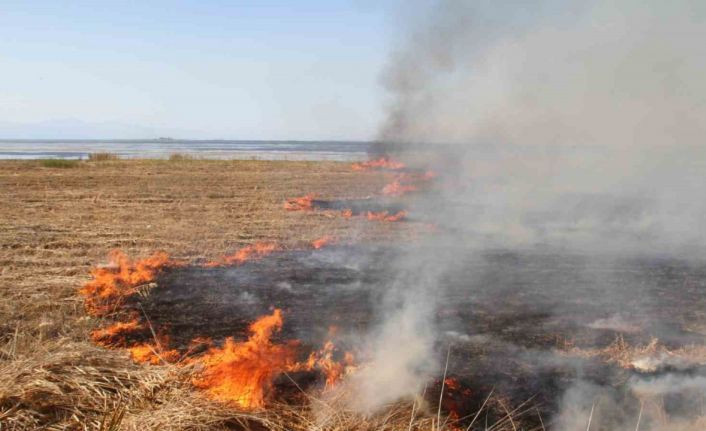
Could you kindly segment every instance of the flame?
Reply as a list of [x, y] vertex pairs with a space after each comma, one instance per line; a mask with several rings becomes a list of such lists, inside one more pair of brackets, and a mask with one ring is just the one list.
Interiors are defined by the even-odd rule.
[[290, 211], [308, 211], [313, 210], [313, 200], [316, 196], [312, 194], [310, 194], [297, 198], [292, 198], [287, 200], [284, 204], [284, 209]]
[[[200, 364], [203, 368], [192, 380], [194, 386], [204, 390], [208, 397], [247, 409], [262, 407], [276, 377], [284, 372], [299, 371], [317, 371], [324, 375], [326, 388], [332, 387], [346, 375], [354, 369], [354, 356], [350, 353], [337, 351], [332, 341], [326, 341], [322, 349], [311, 354], [306, 362], [297, 362], [298, 340], [275, 344], [271, 340], [272, 335], [281, 330], [283, 323], [281, 311], [276, 308], [272, 314], [261, 317], [249, 326], [249, 338], [243, 342], [237, 342], [231, 337], [226, 338], [222, 347], [213, 347], [211, 339], [195, 338], [184, 351], [169, 348], [169, 339], [166, 334], [156, 335], [152, 342], [130, 340], [130, 335], [138, 331], [145, 330], [145, 325], [137, 317], [94, 330], [90, 335], [95, 343], [107, 347], [124, 347], [134, 362], [157, 365], [167, 363], [187, 364], [192, 363]], [[92, 270], [94, 279], [82, 287], [81, 292], [85, 298], [87, 308], [93, 315], [102, 315], [121, 306], [123, 297], [136, 293], [137, 287], [153, 280], [161, 269], [167, 265], [177, 265], [164, 253], [158, 253], [147, 259], [131, 260], [123, 252], [116, 251], [110, 254], [110, 265]], [[256, 243], [206, 266], [239, 264], [253, 258], [264, 256], [277, 248], [274, 243]], [[330, 235], [313, 242], [311, 246], [318, 248], [335, 240]], [[207, 349], [201, 357], [194, 356]]]
[[178, 350], [173, 349], [169, 350], [165, 348], [169, 343], [169, 338], [161, 335], [155, 343], [140, 343], [128, 348], [132, 360], [137, 363], [149, 363], [153, 365], [157, 365], [164, 362], [171, 363], [178, 362], [181, 356]]
[[126, 334], [142, 329], [142, 326], [137, 319], [133, 319], [127, 322], [118, 322], [103, 328], [96, 329], [91, 332], [91, 339], [97, 344], [104, 346], [113, 346], [124, 343]]
[[364, 162], [354, 163], [352, 166], [353, 169], [359, 171], [375, 169], [381, 169], [400, 170], [406, 168], [406, 165], [403, 163], [392, 159], [387, 156], [382, 156], [382, 157]]
[[403, 220], [407, 215], [407, 211], [400, 211], [395, 214], [390, 215], [388, 211], [377, 212], [373, 212], [369, 211], [367, 213], [367, 219], [371, 221], [378, 221], [395, 222]]
[[261, 258], [269, 254], [278, 249], [278, 247], [275, 243], [267, 242], [258, 242], [245, 247], [230, 255], [224, 256], [217, 260], [209, 262], [204, 265], [206, 267], [213, 267], [231, 265], [239, 265], [249, 260], [257, 258]]
[[86, 309], [92, 315], [97, 317], [105, 315], [116, 308], [123, 298], [136, 292], [136, 287], [154, 280], [157, 273], [164, 267], [173, 263], [166, 253], [159, 252], [146, 259], [131, 260], [125, 253], [115, 249], [109, 256], [110, 262], [108, 266], [94, 268], [91, 272], [93, 280], [85, 284], [79, 291], [84, 297]]
[[296, 355], [295, 344], [273, 344], [270, 339], [274, 332], [281, 330], [283, 321], [280, 309], [275, 309], [273, 314], [261, 317], [249, 326], [250, 337], [246, 342], [238, 343], [231, 337], [227, 338], [222, 348], [212, 348], [199, 360], [204, 366], [203, 372], [191, 381], [195, 386], [205, 390], [209, 397], [216, 400], [234, 404], [246, 409], [263, 408], [266, 393], [270, 388], [275, 377], [282, 372], [294, 368]]
[[458, 380], [452, 377], [444, 379], [444, 385], [450, 390], [458, 390], [460, 387]]
[[326, 235], [316, 240], [312, 241], [312, 247], [315, 249], [320, 249], [323, 247], [333, 243], [336, 239], [332, 236], [330, 235]]
[[341, 215], [345, 218], [351, 218], [353, 214], [352, 209], [345, 209], [341, 211]]
[[312, 353], [309, 357], [304, 368], [309, 370], [318, 369], [325, 375], [325, 388], [332, 388], [345, 376], [349, 374], [355, 370], [354, 361], [354, 355], [350, 352], [344, 352], [343, 361], [339, 362], [333, 359], [335, 348], [334, 342], [328, 339], [320, 351]]
[[410, 184], [403, 184], [398, 180], [396, 180], [391, 183], [386, 185], [382, 190], [383, 195], [396, 196], [400, 196], [409, 192], [418, 190], [417, 186]]
[[436, 177], [436, 173], [432, 171], [427, 171], [423, 174], [409, 173], [405, 172], [396, 174], [393, 181], [385, 186], [382, 190], [382, 194], [392, 196], [400, 196], [409, 192], [418, 191], [420, 183], [424, 183], [429, 181]]

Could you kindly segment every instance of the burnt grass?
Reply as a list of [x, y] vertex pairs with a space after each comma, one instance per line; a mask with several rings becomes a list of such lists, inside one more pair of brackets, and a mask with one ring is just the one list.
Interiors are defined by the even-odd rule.
[[350, 210], [352, 215], [364, 215], [368, 212], [386, 212], [390, 214], [394, 214], [406, 210], [406, 206], [394, 200], [381, 198], [366, 198], [364, 199], [323, 200], [318, 199], [312, 200], [312, 207], [321, 210], [332, 210], [337, 211]]
[[[528, 401], [547, 417], [556, 411], [561, 392], [579, 378], [614, 389], [618, 398], [629, 396], [622, 386], [633, 372], [596, 359], [559, 356], [554, 352], [566, 343], [584, 348], [604, 347], [620, 336], [630, 343], [647, 343], [656, 336], [667, 346], [675, 348], [690, 343], [703, 343], [701, 335], [688, 331], [686, 323], [704, 319], [706, 267], [680, 261], [655, 259], [595, 259], [579, 255], [535, 252], [478, 252], [458, 250], [456, 263], [433, 289], [438, 302], [433, 325], [438, 334], [439, 363], [443, 364], [449, 348], [448, 375], [460, 382], [460, 389], [446, 389], [444, 407], [462, 415], [474, 413], [492, 390], [514, 406]], [[210, 337], [217, 345], [228, 335], [244, 341], [249, 323], [276, 307], [283, 310], [285, 323], [276, 340], [300, 339], [303, 357], [323, 343], [332, 325], [338, 328], [336, 344], [341, 351], [353, 348], [359, 334], [364, 334], [385, 318], [384, 296], [399, 274], [391, 270], [401, 251], [388, 246], [331, 246], [320, 250], [282, 251], [239, 266], [209, 268], [194, 266], [168, 268], [160, 274], [147, 295], [134, 298], [156, 328], [169, 334], [171, 346], [184, 350], [195, 337]], [[617, 316], [635, 326], [629, 329], [598, 326], [594, 323]], [[439, 397], [441, 375], [426, 394], [431, 402]], [[300, 375], [298, 384], [306, 385], [317, 380], [310, 375]], [[291, 383], [280, 379], [283, 392]], [[435, 254], [431, 249], [428, 255], [432, 265]]]

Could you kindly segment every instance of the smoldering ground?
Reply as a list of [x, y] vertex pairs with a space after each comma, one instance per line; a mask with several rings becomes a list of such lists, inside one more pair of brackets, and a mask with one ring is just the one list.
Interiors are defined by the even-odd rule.
[[[332, 336], [329, 328], [336, 327], [334, 338], [338, 352], [353, 351], [361, 368], [339, 389], [352, 392], [349, 406], [368, 412], [409, 395], [426, 391], [430, 403], [438, 391], [446, 353], [450, 346], [447, 376], [456, 380], [467, 393], [459, 394], [453, 411], [461, 416], [474, 413], [491, 391], [516, 406], [530, 399], [546, 420], [561, 410], [562, 394], [578, 382], [619, 392], [623, 387], [622, 403], [639, 407], [638, 397], [629, 391], [639, 383], [671, 376], [684, 381], [701, 374], [706, 352], [676, 352], [689, 339], [696, 343], [704, 336], [687, 327], [706, 304], [698, 292], [705, 284], [694, 285], [675, 296], [686, 280], [703, 280], [706, 273], [702, 265], [685, 265], [682, 261], [626, 258], [600, 260], [580, 254], [549, 254], [545, 251], [479, 251], [460, 246], [437, 248], [423, 242], [403, 253], [396, 245], [371, 247], [367, 245], [331, 246], [317, 250], [280, 251], [236, 267], [185, 266], [165, 269], [148, 296], [134, 298], [140, 304], [126, 304], [148, 315], [153, 328], [167, 330], [171, 348], [187, 352], [195, 339], [210, 338], [217, 343], [225, 337], [243, 334], [251, 321], [275, 307], [283, 310], [285, 325], [276, 342], [299, 339], [302, 358]], [[445, 287], [430, 292], [423, 304], [406, 304], [406, 288], [420, 283], [416, 272], [408, 271], [409, 280], [399, 275], [397, 262], [408, 260], [407, 251], [426, 255], [421, 271]], [[631, 352], [629, 346], [646, 346], [658, 335], [665, 348]], [[312, 375], [292, 376], [302, 388], [317, 383]], [[626, 347], [603, 351], [622, 335]], [[286, 398], [288, 378], [275, 394]], [[408, 310], [427, 313], [428, 322]], [[639, 285], [641, 294], [636, 298], [629, 296]], [[367, 399], [357, 397], [368, 390], [372, 395]], [[657, 304], [652, 298], [666, 298]]]
[[[704, 313], [695, 309], [690, 312], [674, 303], [694, 301], [702, 311], [704, 296], [703, 256], [706, 232], [703, 227], [706, 205], [700, 196], [706, 188], [706, 147], [702, 142], [706, 129], [706, 81], [700, 78], [706, 64], [706, 5], [697, 1], [658, 2], [654, 1], [524, 2], [446, 1], [406, 3], [402, 27], [381, 80], [388, 92], [388, 115], [380, 130], [380, 147], [396, 149], [412, 163], [438, 171], [441, 186], [419, 198], [409, 212], [438, 223], [439, 233], [428, 240], [441, 262], [430, 268], [428, 247], [411, 248], [392, 264], [401, 288], [390, 289], [378, 312], [382, 321], [370, 334], [367, 345], [378, 347], [368, 375], [362, 373], [356, 387], [368, 410], [400, 396], [411, 396], [444, 367], [439, 298], [449, 293], [449, 274], [469, 267], [456, 250], [483, 254], [493, 250], [518, 261], [496, 269], [499, 273], [467, 272], [467, 295], [495, 298], [491, 316], [507, 325], [496, 332], [511, 332], [526, 313], [516, 314], [518, 305], [542, 316], [542, 331], [566, 333], [573, 343], [606, 345], [604, 330], [629, 336], [635, 332], [664, 339], [673, 348], [706, 341]], [[555, 415], [557, 429], [586, 429], [587, 416], [569, 423], [566, 409], [597, 405], [591, 401], [603, 393], [619, 408], [595, 410], [594, 424], [617, 430], [641, 417], [643, 429], [668, 426], [640, 411], [633, 384], [616, 389], [619, 379], [585, 383], [574, 375], [574, 383], [558, 385], [549, 396], [562, 401], [563, 410]], [[703, 413], [685, 408], [687, 395], [675, 399], [672, 392], [699, 385], [679, 384], [668, 391], [672, 401], [657, 409], [675, 423], [695, 423]], [[526, 258], [539, 256], [533, 267], [541, 277], [507, 279]], [[679, 379], [699, 382], [703, 372], [695, 370]], [[531, 344], [542, 338], [513, 338], [515, 345]], [[601, 322], [627, 320], [628, 324], [601, 328]], [[468, 326], [457, 332], [471, 336], [483, 330]], [[468, 313], [483, 310], [473, 300]], [[576, 256], [580, 263], [566, 264], [567, 256]], [[509, 292], [504, 287], [508, 283], [516, 288]]]
[[157, 327], [169, 327], [176, 348], [186, 349], [188, 341], [204, 335], [216, 339], [243, 333], [248, 323], [274, 306], [283, 309], [285, 324], [279, 337], [318, 347], [331, 324], [339, 326], [340, 346], [355, 351], [360, 367], [339, 389], [349, 395], [351, 407], [369, 414], [399, 399], [411, 398], [439, 387], [448, 351], [448, 374], [463, 384], [461, 416], [473, 412], [490, 392], [499, 393], [514, 406], [529, 399], [556, 430], [586, 429], [588, 421], [601, 428], [664, 429], [704, 421], [698, 398], [706, 355], [699, 354], [706, 336], [706, 268], [702, 257], [705, 163], [703, 147], [704, 82], [698, 78], [703, 65], [704, 8], [699, 2], [580, 2], [503, 3], [442, 1], [411, 10], [410, 34], [394, 50], [384, 79], [389, 90], [389, 118], [381, 128], [380, 139], [393, 144], [413, 168], [436, 171], [435, 184], [406, 206], [411, 218], [436, 225], [432, 234], [375, 249], [339, 246], [313, 251], [279, 252], [235, 268], [191, 267], [168, 268], [156, 281], [159, 288], [140, 300], [140, 308]]

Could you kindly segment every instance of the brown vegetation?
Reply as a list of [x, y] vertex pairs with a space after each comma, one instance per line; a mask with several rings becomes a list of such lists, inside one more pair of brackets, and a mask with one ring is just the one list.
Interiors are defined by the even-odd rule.
[[[89, 278], [89, 269], [97, 263], [105, 262], [109, 251], [120, 248], [132, 256], [147, 256], [160, 249], [177, 258], [211, 261], [257, 241], [274, 241], [287, 247], [300, 247], [329, 234], [341, 241], [349, 241], [360, 235], [378, 235], [398, 229], [392, 225], [383, 226], [315, 213], [293, 213], [282, 210], [285, 199], [311, 192], [323, 197], [362, 197], [380, 189], [387, 179], [373, 172], [362, 176], [343, 163], [190, 160], [181, 166], [169, 161], [113, 160], [109, 163], [76, 162], [73, 169], [47, 169], [42, 161], [10, 161], [0, 163], [0, 284], [3, 300], [0, 304], [0, 425], [5, 429], [221, 429], [248, 422], [274, 429], [306, 429], [315, 418], [307, 409], [268, 411], [254, 416], [210, 402], [191, 389], [188, 367], [135, 365], [126, 353], [102, 349], [91, 342], [91, 333], [101, 322], [87, 315], [78, 290]], [[356, 419], [339, 412], [330, 414], [330, 428], [353, 427]], [[395, 418], [384, 416], [367, 424], [373, 427]], [[409, 415], [395, 419], [408, 424]]]

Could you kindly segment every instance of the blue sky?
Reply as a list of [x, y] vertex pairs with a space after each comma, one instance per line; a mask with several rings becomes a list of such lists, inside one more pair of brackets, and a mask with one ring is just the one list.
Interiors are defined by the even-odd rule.
[[386, 8], [371, 0], [287, 1], [208, 1], [3, 1], [0, 12], [0, 138], [25, 137], [50, 137], [45, 134], [112, 134], [98, 137], [135, 137], [147, 135], [204, 138], [265, 139], [372, 139], [381, 120], [384, 95], [378, 79], [390, 47], [390, 17]]

